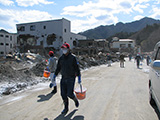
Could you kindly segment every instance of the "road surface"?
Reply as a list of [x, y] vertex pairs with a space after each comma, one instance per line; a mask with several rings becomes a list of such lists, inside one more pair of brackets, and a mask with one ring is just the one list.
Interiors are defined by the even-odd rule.
[[[149, 103], [148, 98], [149, 98], [148, 81], [148, 73], [146, 73], [144, 68], [149, 68], [145, 65], [140, 67], [144, 69], [137, 69], [134, 62], [129, 62], [127, 58], [124, 69], [119, 67], [119, 62], [114, 63], [111, 67], [107, 67], [107, 65], [103, 65], [99, 67], [94, 67], [89, 69], [82, 72], [82, 83], [87, 89], [86, 98], [80, 101], [80, 105], [79, 108], [75, 108], [73, 100], [69, 100], [69, 112], [64, 116], [60, 114], [63, 108], [62, 100], [60, 94], [59, 83], [58, 86], [58, 92], [54, 95], [50, 94], [51, 89], [47, 87], [49, 83], [42, 89], [36, 90], [28, 90], [5, 97], [0, 100], [0, 120], [159, 120], [158, 115]], [[12, 102], [8, 100], [12, 98]], [[76, 81], [76, 86], [78, 85]]]

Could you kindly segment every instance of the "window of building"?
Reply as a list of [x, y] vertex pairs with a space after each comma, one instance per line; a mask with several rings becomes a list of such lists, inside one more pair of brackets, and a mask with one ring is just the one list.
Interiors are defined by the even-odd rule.
[[6, 43], [6, 46], [9, 46], [9, 43]]
[[4, 45], [4, 43], [0, 43], [0, 45]]
[[12, 48], [12, 44], [10, 44], [10, 48]]
[[4, 35], [0, 34], [0, 37], [4, 37]]
[[67, 31], [65, 28], [64, 30], [65, 34]]
[[35, 25], [31, 25], [30, 27], [30, 31], [35, 31], [36, 28]]
[[46, 29], [46, 26], [43, 26], [43, 29]]
[[125, 48], [127, 46], [124, 44], [120, 44], [120, 48]]
[[72, 37], [70, 37], [70, 40], [72, 40]]
[[12, 41], [12, 36], [10, 36], [10, 41]]
[[9, 38], [9, 36], [7, 35], [4, 37]]
[[128, 44], [128, 48], [131, 48], [131, 44]]
[[21, 26], [20, 29], [20, 31], [25, 31], [25, 26]]
[[1, 54], [3, 55], [4, 53], [2, 50], [0, 53]]
[[43, 41], [42, 42], [41, 40], [40, 45], [43, 46]]

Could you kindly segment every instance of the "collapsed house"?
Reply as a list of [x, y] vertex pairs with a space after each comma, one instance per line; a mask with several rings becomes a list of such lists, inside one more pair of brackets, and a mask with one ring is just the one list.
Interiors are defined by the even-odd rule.
[[78, 55], [91, 55], [96, 54], [100, 52], [104, 53], [105, 52], [109, 52], [108, 41], [105, 39], [89, 39], [85, 40], [77, 40], [73, 42], [74, 47], [75, 46], [72, 51], [74, 53]]
[[31, 50], [35, 52], [37, 52], [37, 50], [43, 50], [47, 48], [51, 48], [53, 50], [58, 52], [59, 55], [60, 53], [60, 51], [59, 50], [62, 44], [65, 42], [69, 43], [71, 47], [72, 50], [73, 46], [73, 41], [76, 40], [83, 39], [83, 40], [87, 38], [84, 36], [75, 34], [71, 32], [71, 28], [70, 21], [63, 18], [62, 19], [45, 21], [28, 23], [21, 24], [17, 24], [18, 38], [18, 47], [21, 53], [22, 52], [26, 52], [27, 50]]

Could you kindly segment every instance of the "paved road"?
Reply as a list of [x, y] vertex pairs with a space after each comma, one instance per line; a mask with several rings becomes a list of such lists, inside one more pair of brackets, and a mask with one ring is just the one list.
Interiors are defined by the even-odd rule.
[[[59, 89], [57, 94], [53, 95], [49, 94], [52, 89], [46, 88], [42, 90], [34, 91], [29, 91], [11, 95], [18, 99], [7, 103], [8, 97], [4, 98], [0, 100], [0, 120], [159, 120], [158, 116], [155, 111], [150, 105], [148, 99], [149, 94], [148, 93], [148, 73], [146, 73], [144, 69], [137, 69], [134, 62], [130, 62], [126, 60], [125, 68], [120, 68], [118, 62], [113, 64], [110, 68], [105, 65], [98, 67], [94, 67], [88, 70], [82, 72], [82, 76], [83, 84], [87, 89], [87, 96], [85, 100], [80, 100], [80, 105], [78, 109], [74, 106], [74, 102], [70, 99], [70, 106], [69, 104], [70, 109], [67, 115], [63, 116], [60, 114], [63, 108], [62, 100], [61, 99]], [[147, 68], [144, 64], [142, 68]], [[25, 96], [19, 99], [17, 97]]]

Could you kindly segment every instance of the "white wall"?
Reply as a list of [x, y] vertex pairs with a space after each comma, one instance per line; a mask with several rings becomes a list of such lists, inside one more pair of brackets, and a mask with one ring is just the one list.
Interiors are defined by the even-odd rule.
[[134, 48], [135, 46], [135, 42], [133, 40], [133, 43], [131, 43], [128, 41], [117, 41], [112, 43], [112, 48], [120, 48], [120, 45], [123, 44], [124, 44], [127, 49], [128, 47], [128, 45], [131, 44], [131, 47]]
[[[72, 33], [71, 32], [71, 26], [70, 21], [63, 18], [58, 20], [53, 20], [47, 21], [37, 22], [21, 24], [17, 24], [17, 28], [20, 28], [21, 26], [25, 26], [25, 31], [19, 31], [18, 33], [19, 35], [28, 34], [33, 35], [39, 37], [37, 41], [37, 45], [40, 45], [40, 41], [44, 41], [44, 45], [42, 46], [47, 47], [61, 48], [59, 47], [65, 42], [69, 43], [72, 49], [73, 47], [73, 41], [76, 39], [86, 39], [86, 37]], [[53, 45], [47, 45], [46, 40], [48, 35], [53, 33], [56, 34], [56, 40], [54, 43], [53, 41]], [[36, 26], [35, 31], [31, 31], [30, 28], [30, 26], [34, 26], [34, 25]], [[46, 26], [46, 29], [44, 29], [44, 26]], [[41, 36], [43, 35], [44, 37]]]
[[13, 53], [14, 47], [16, 46], [17, 42], [17, 35], [16, 34], [8, 33], [0, 32], [0, 56], [4, 56], [10, 52]]

